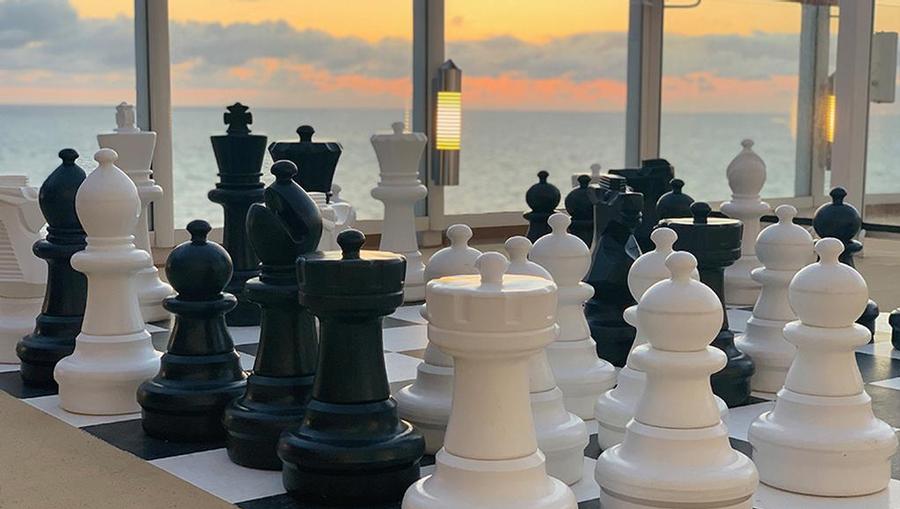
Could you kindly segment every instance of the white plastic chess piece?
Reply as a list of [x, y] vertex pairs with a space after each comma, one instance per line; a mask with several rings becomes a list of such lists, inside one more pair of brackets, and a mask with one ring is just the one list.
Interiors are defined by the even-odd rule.
[[45, 222], [38, 203], [38, 189], [28, 186], [28, 177], [21, 175], [2, 175], [0, 179], [0, 363], [19, 363], [15, 345], [26, 335], [33, 331], [36, 317], [41, 311], [47, 276], [47, 265], [33, 254], [32, 247], [41, 237], [41, 230]]
[[[583, 420], [566, 409], [562, 391], [558, 388], [545, 348], [530, 359], [529, 366], [530, 392], [531, 405], [538, 445], [546, 458], [546, 468], [548, 474], [570, 485], [580, 481], [583, 475], [584, 451], [589, 439], [586, 426]], [[531, 275], [553, 281], [552, 274], [536, 263], [528, 260], [528, 254], [532, 246], [530, 240], [522, 236], [516, 236], [506, 240], [505, 247], [510, 259], [506, 274]]]
[[150, 261], [139, 271], [134, 283], [137, 289], [142, 316], [145, 322], [168, 320], [171, 314], [162, 307], [162, 300], [175, 293], [172, 287], [160, 280], [157, 268], [153, 264], [148, 225], [149, 209], [150, 204], [161, 199], [164, 191], [151, 178], [151, 167], [156, 141], [156, 133], [151, 131], [142, 131], [135, 125], [135, 114], [133, 105], [122, 102], [116, 107], [116, 118], [117, 126], [112, 133], [98, 134], [97, 138], [100, 148], [111, 148], [119, 154], [117, 165], [129, 176], [136, 186], [141, 202], [141, 213], [134, 231], [134, 242], [137, 247], [151, 255]]
[[891, 479], [891, 459], [899, 445], [894, 429], [873, 415], [871, 399], [865, 391], [855, 356], [855, 349], [869, 342], [870, 331], [855, 322], [866, 306], [869, 295], [865, 281], [854, 269], [837, 261], [844, 245], [837, 239], [827, 238], [816, 242], [815, 250], [821, 260], [800, 270], [790, 282], [789, 301], [799, 319], [786, 325], [783, 335], [798, 348], [783, 388], [779, 391], [775, 406], [752, 423], [748, 435], [763, 483], [785, 491], [819, 496], [840, 497], [862, 496], [886, 489]]
[[343, 229], [353, 228], [357, 218], [357, 214], [356, 210], [351, 203], [343, 199], [340, 195], [342, 187], [336, 183], [332, 183], [332, 194], [329, 201], [336, 214], [338, 223], [343, 225]]
[[740, 306], [753, 306], [761, 290], [761, 285], [751, 277], [751, 270], [762, 266], [756, 256], [755, 245], [760, 229], [760, 218], [771, 210], [769, 204], [760, 200], [760, 193], [766, 180], [766, 164], [752, 149], [754, 142], [748, 138], [741, 142], [742, 149], [727, 167], [727, 179], [732, 192], [731, 200], [723, 203], [720, 208], [722, 213], [743, 223], [741, 250], [741, 258], [725, 269], [725, 304]]
[[402, 122], [394, 122], [392, 126], [393, 134], [374, 134], [371, 139], [380, 167], [380, 179], [376, 187], [371, 190], [372, 197], [384, 203], [385, 210], [380, 245], [380, 250], [401, 254], [406, 257], [406, 276], [404, 286], [404, 302], [423, 301], [425, 296], [424, 265], [416, 236], [415, 213], [415, 203], [427, 197], [427, 188], [418, 180], [419, 164], [428, 139], [423, 133], [403, 133], [404, 126]]
[[[598, 163], [594, 163], [590, 165], [590, 173], [591, 179], [590, 184], [594, 184], [600, 182], [600, 177], [602, 173], [602, 166]], [[585, 173], [584, 172], [580, 173], [575, 173], [571, 175], [572, 187], [575, 188], [579, 187], [578, 178]]]
[[[604, 450], [622, 442], [628, 422], [634, 417], [636, 409], [646, 383], [646, 375], [636, 367], [631, 352], [647, 342], [636, 320], [637, 304], [626, 309], [624, 317], [628, 323], [636, 328], [635, 339], [625, 367], [620, 370], [616, 387], [602, 394], [596, 401], [594, 408], [594, 417], [598, 424], [598, 444]], [[670, 272], [666, 265], [666, 258], [675, 251], [673, 247], [678, 235], [671, 229], [662, 227], [654, 230], [650, 237], [656, 249], [643, 254], [632, 264], [627, 277], [629, 289], [635, 301], [639, 302], [646, 291], [655, 284], [669, 278]], [[724, 401], [714, 396], [722, 420], [727, 419], [728, 409]], [[692, 279], [699, 280], [699, 273], [695, 270], [691, 274]]]
[[323, 229], [317, 249], [320, 251], [330, 251], [341, 250], [337, 243], [337, 236], [343, 231], [351, 227], [346, 223], [348, 216], [345, 209], [340, 210], [333, 204], [329, 203], [326, 193], [318, 192], [308, 192], [309, 196], [311, 197], [318, 207], [322, 216], [323, 225]]
[[453, 406], [444, 446], [437, 454], [435, 472], [411, 485], [403, 500], [402, 509], [516, 508], [521, 509], [574, 509], [578, 506], [573, 492], [562, 482], [547, 475], [544, 456], [538, 449], [528, 394], [528, 361], [555, 338], [556, 287], [554, 283], [537, 277], [504, 274], [509, 262], [501, 253], [486, 253], [477, 260], [481, 276], [460, 276], [430, 281], [427, 287], [426, 306], [430, 338], [454, 358], [457, 375], [454, 379]]
[[743, 334], [735, 339], [736, 346], [753, 359], [756, 369], [751, 382], [752, 390], [769, 395], [769, 400], [782, 388], [797, 348], [785, 340], [783, 329], [787, 323], [796, 319], [788, 299], [788, 290], [791, 280], [797, 272], [813, 260], [813, 239], [806, 229], [793, 223], [797, 210], [791, 205], [780, 205], [775, 212], [779, 222], [763, 229], [756, 240], [756, 253], [763, 266], [752, 271], [751, 276], [762, 285], [762, 290]]
[[710, 385], [710, 375], [727, 365], [723, 351], [710, 346], [722, 323], [722, 305], [714, 291], [690, 276], [696, 268], [696, 259], [688, 252], [674, 252], [667, 257], [666, 266], [671, 270], [671, 278], [655, 284], [642, 295], [636, 311], [636, 319], [648, 344], [637, 347], [630, 356], [634, 366], [646, 374], [646, 384], [633, 420], [629, 422], [623, 442], [603, 452], [597, 462], [595, 477], [602, 490], [600, 500], [603, 509], [639, 509], [683, 507], [702, 507], [706, 509], [752, 509], [753, 495], [758, 483], [758, 473], [749, 458], [731, 448], [727, 428], [722, 422]]
[[60, 360], [55, 368], [54, 377], [58, 384], [60, 406], [69, 412], [93, 415], [103, 415], [139, 412], [140, 408], [136, 400], [136, 391], [141, 382], [158, 373], [161, 355], [153, 349], [150, 334], [145, 330], [134, 282], [136, 274], [147, 266], [150, 255], [134, 246], [132, 234], [141, 212], [140, 198], [133, 182], [115, 164], [117, 153], [111, 149], [101, 149], [94, 156], [99, 165], [84, 181], [76, 194], [76, 211], [87, 235], [87, 247], [71, 257], [72, 267], [86, 275], [88, 282], [88, 292], [82, 331], [77, 337], [74, 353]]
[[595, 341], [591, 337], [589, 328], [583, 312], [584, 303], [593, 295], [593, 287], [581, 281], [590, 266], [590, 250], [581, 239], [566, 232], [571, 220], [567, 214], [555, 213], [548, 220], [552, 233], [537, 240], [528, 255], [532, 261], [540, 265], [550, 273], [558, 288], [557, 322], [560, 328], [559, 338], [546, 349], [547, 357], [558, 385], [564, 396], [566, 409], [584, 419], [593, 418], [593, 408], [598, 396], [614, 386], [616, 382], [615, 368], [608, 362], [597, 357]]
[[[449, 420], [453, 386], [453, 359], [429, 340], [424, 353], [423, 360], [418, 366], [416, 380], [411, 384], [403, 388], [393, 396], [397, 400], [401, 417], [415, 425], [425, 438], [427, 454], [434, 454], [442, 447], [446, 428]], [[471, 228], [462, 224], [457, 224], [449, 227], [446, 234], [451, 244], [433, 254], [425, 268], [425, 283], [442, 277], [477, 273], [475, 262], [482, 252], [467, 245], [472, 236]]]

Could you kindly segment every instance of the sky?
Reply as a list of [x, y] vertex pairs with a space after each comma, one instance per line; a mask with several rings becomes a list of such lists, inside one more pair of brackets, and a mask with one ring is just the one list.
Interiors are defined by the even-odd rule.
[[[303, 2], [280, 0], [170, 0], [173, 101], [176, 106], [220, 106], [238, 99], [259, 106], [404, 108], [409, 105], [412, 25], [411, 0], [336, 0], [329, 2]], [[445, 0], [446, 54], [463, 69], [463, 101], [467, 108], [535, 110], [624, 111], [628, 0]], [[698, 9], [667, 9], [664, 62], [664, 108], [669, 111], [785, 112], [792, 109], [796, 94], [800, 17], [800, 5], [778, 0], [704, 0]], [[134, 98], [133, 47], [133, 0], [0, 0], [0, 103], [106, 104]]]

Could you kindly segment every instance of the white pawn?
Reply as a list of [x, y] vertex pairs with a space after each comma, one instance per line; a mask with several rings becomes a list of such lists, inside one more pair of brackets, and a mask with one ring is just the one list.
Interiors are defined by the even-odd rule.
[[590, 250], [581, 239], [566, 232], [571, 220], [567, 214], [555, 213], [548, 220], [552, 233], [537, 240], [531, 249], [529, 257], [549, 272], [558, 287], [558, 299], [557, 320], [560, 330], [559, 338], [546, 348], [546, 354], [559, 388], [563, 392], [566, 409], [584, 419], [592, 419], [594, 403], [598, 396], [616, 384], [616, 373], [613, 365], [596, 356], [596, 343], [592, 338], [583, 310], [584, 303], [593, 295], [593, 288], [582, 281], [590, 266]]
[[47, 276], [47, 265], [33, 254], [32, 247], [41, 237], [41, 229], [45, 222], [38, 203], [38, 190], [28, 185], [28, 177], [21, 175], [2, 175], [0, 179], [0, 363], [19, 363], [15, 344], [34, 330], [36, 316], [41, 312]]
[[318, 207], [322, 217], [323, 229], [317, 249], [320, 251], [328, 251], [341, 250], [337, 243], [337, 236], [349, 226], [341, 222], [342, 218], [338, 215], [338, 211], [333, 205], [329, 203], [326, 193], [320, 192], [308, 192], [309, 196], [311, 197]]
[[783, 331], [785, 325], [796, 318], [788, 299], [788, 290], [791, 279], [801, 269], [813, 260], [813, 240], [808, 231], [792, 222], [798, 211], [792, 205], [781, 205], [774, 210], [779, 222], [763, 229], [756, 241], [757, 255], [764, 267], [752, 270], [751, 277], [762, 285], [762, 290], [743, 334], [735, 339], [736, 346], [753, 359], [756, 369], [751, 381], [751, 390], [769, 395], [769, 400], [782, 387], [796, 351], [795, 346], [786, 341]]
[[630, 355], [635, 367], [645, 372], [647, 381], [633, 420], [628, 423], [623, 442], [604, 451], [597, 461], [595, 477], [601, 488], [600, 504], [605, 509], [639, 509], [683, 507], [702, 507], [706, 509], [751, 509], [759, 477], [751, 459], [731, 448], [727, 428], [723, 423], [710, 386], [710, 375], [726, 366], [726, 356], [722, 351], [709, 345], [719, 330], [723, 319], [721, 303], [714, 292], [691, 276], [696, 267], [696, 259], [688, 252], [674, 252], [667, 257], [666, 264], [671, 272], [671, 278], [655, 284], [642, 295], [635, 316], [648, 343], [636, 348]]
[[394, 122], [392, 126], [393, 134], [374, 134], [371, 139], [380, 167], [380, 179], [376, 187], [371, 190], [372, 197], [383, 202], [385, 207], [380, 250], [402, 254], [406, 259], [406, 275], [404, 285], [404, 302], [424, 301], [425, 293], [424, 266], [416, 235], [415, 212], [415, 204], [427, 196], [427, 189], [418, 179], [420, 161], [428, 139], [423, 133], [403, 133], [404, 126], [402, 122]]
[[894, 429], [873, 415], [871, 399], [865, 391], [855, 356], [855, 349], [869, 342], [870, 331], [855, 322], [866, 306], [869, 295], [865, 281], [854, 269], [837, 261], [844, 245], [837, 239], [827, 238], [816, 242], [815, 250], [821, 260], [800, 270], [790, 282], [789, 301], [799, 319], [786, 325], [783, 335], [798, 348], [783, 388], [779, 392], [774, 408], [758, 417], [751, 425], [748, 435], [763, 484], [786, 491], [817, 496], [844, 497], [868, 495], [884, 490], [891, 480], [891, 461], [898, 444]]
[[[600, 177], [602, 173], [602, 166], [598, 163], [594, 163], [590, 165], [590, 173], [591, 179], [590, 184], [594, 184], [600, 182]], [[579, 187], [578, 178], [585, 173], [576, 173], [571, 175], [572, 187], [575, 188]]]
[[755, 303], [762, 286], [751, 277], [751, 270], [762, 266], [755, 253], [755, 243], [760, 230], [760, 218], [771, 210], [769, 204], [760, 200], [760, 193], [766, 180], [766, 164], [752, 149], [754, 142], [748, 138], [740, 142], [743, 148], [727, 167], [727, 176], [729, 185], [732, 191], [732, 199], [721, 204], [721, 212], [731, 218], [740, 220], [743, 224], [741, 251], [741, 258], [725, 269], [725, 301], [727, 305], [750, 306]]
[[[529, 365], [530, 393], [531, 405], [538, 445], [546, 458], [546, 468], [548, 474], [570, 485], [580, 481], [583, 475], [584, 450], [589, 440], [586, 425], [581, 418], [569, 412], [565, 407], [562, 391], [558, 387], [548, 360], [545, 348], [531, 358]], [[509, 256], [510, 262], [506, 274], [531, 275], [553, 281], [551, 274], [539, 265], [526, 259], [532, 246], [530, 240], [522, 236], [515, 236], [506, 241], [505, 248]]]
[[402, 509], [452, 509], [467, 508], [490, 509], [574, 509], [578, 506], [573, 492], [562, 482], [547, 475], [544, 456], [538, 448], [528, 393], [528, 367], [530, 359], [553, 341], [555, 334], [556, 285], [550, 281], [532, 276], [504, 274], [509, 262], [501, 253], [486, 253], [478, 259], [480, 276], [463, 276], [433, 280], [427, 286], [425, 315], [428, 319], [431, 339], [454, 358], [457, 375], [454, 379], [452, 412], [444, 446], [437, 454], [435, 472], [411, 485], [403, 499]]
[[100, 149], [93, 158], [100, 164], [84, 181], [79, 188], [75, 200], [76, 211], [87, 235], [87, 247], [71, 257], [71, 267], [87, 275], [88, 291], [83, 324], [73, 354], [60, 360], [55, 368], [54, 377], [59, 386], [60, 407], [70, 412], [93, 415], [121, 414], [139, 412], [140, 408], [136, 400], [136, 391], [141, 382], [159, 372], [160, 354], [153, 349], [150, 334], [145, 330], [134, 282], [136, 274], [147, 266], [150, 255], [134, 246], [132, 235], [141, 212], [140, 198], [133, 182], [115, 164], [117, 153], [111, 149]]
[[[416, 380], [399, 391], [394, 396], [398, 404], [401, 417], [415, 425], [425, 438], [427, 454], [434, 454], [442, 447], [451, 407], [454, 371], [452, 358], [440, 350], [430, 339], [424, 353], [422, 362], [418, 365]], [[456, 224], [447, 228], [447, 236], [451, 245], [441, 249], [433, 254], [425, 268], [425, 283], [442, 277], [477, 273], [476, 261], [482, 252], [467, 245], [472, 236], [472, 230], [464, 224]]]
[[341, 225], [343, 229], [348, 229], [354, 227], [357, 217], [356, 211], [352, 204], [342, 198], [340, 195], [342, 187], [336, 183], [332, 183], [332, 193], [329, 201], [336, 213], [337, 223]]
[[171, 314], [162, 307], [162, 301], [175, 293], [172, 287], [160, 280], [157, 268], [153, 264], [148, 221], [150, 204], [161, 199], [164, 191], [151, 178], [152, 173], [150, 168], [156, 144], [156, 133], [151, 131], [142, 131], [136, 126], [134, 106], [123, 102], [116, 107], [116, 119], [117, 125], [113, 133], [99, 134], [97, 138], [100, 148], [109, 148], [114, 150], [120, 155], [117, 164], [131, 179], [137, 188], [141, 203], [141, 212], [133, 233], [135, 246], [151, 255], [150, 261], [139, 271], [135, 280], [142, 315], [145, 322], [168, 320]]

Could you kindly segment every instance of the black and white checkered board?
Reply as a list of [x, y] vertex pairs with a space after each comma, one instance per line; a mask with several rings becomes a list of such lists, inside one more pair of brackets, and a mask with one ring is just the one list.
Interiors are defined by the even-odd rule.
[[[222, 442], [195, 444], [181, 444], [150, 438], [143, 433], [139, 414], [97, 417], [72, 414], [60, 409], [55, 391], [31, 389], [22, 385], [16, 365], [0, 365], [0, 389], [47, 413], [83, 430], [243, 509], [303, 509], [284, 493], [280, 473], [243, 468], [229, 461]], [[868, 392], [872, 397], [876, 415], [895, 427], [900, 427], [900, 352], [892, 350], [886, 314], [879, 318], [876, 342], [858, 349], [857, 359]], [[426, 328], [416, 306], [405, 306], [386, 319], [384, 325], [384, 342], [385, 362], [392, 389], [397, 390], [413, 380], [426, 345]], [[886, 493], [854, 500], [828, 499], [785, 494], [760, 486], [755, 504], [758, 509], [900, 509], [900, 458], [894, 457], [892, 486]], [[579, 501], [579, 509], [599, 508], [599, 489], [593, 478], [593, 468], [600, 451], [596, 438], [596, 423], [588, 422], [592, 440], [585, 450], [584, 479], [572, 487]], [[772, 407], [773, 402], [755, 398], [749, 406], [731, 409], [728, 424], [734, 448], [750, 454], [750, 447], [746, 440], [747, 428], [756, 416]], [[251, 369], [258, 342], [258, 327], [230, 328], [245, 369]], [[749, 316], [747, 310], [729, 310], [730, 322], [734, 330], [740, 331]], [[166, 330], [154, 328], [154, 342], [159, 349], [165, 346]], [[422, 476], [433, 472], [434, 457], [426, 456], [422, 462]]]

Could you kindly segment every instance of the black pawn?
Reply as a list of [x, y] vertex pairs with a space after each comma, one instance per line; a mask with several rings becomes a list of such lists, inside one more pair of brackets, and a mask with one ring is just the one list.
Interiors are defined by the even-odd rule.
[[659, 219], [682, 218], [687, 218], [691, 217], [691, 212], [690, 207], [694, 202], [693, 198], [683, 192], [684, 181], [678, 178], [670, 180], [671, 191], [662, 195], [658, 200], [656, 208]]
[[531, 186], [526, 193], [526, 202], [532, 210], [522, 215], [529, 223], [526, 237], [534, 243], [541, 237], [551, 232], [548, 222], [549, 217], [554, 213], [561, 199], [561, 194], [558, 188], [547, 181], [550, 174], [546, 171], [541, 171], [537, 174], [539, 182]]
[[[818, 208], [813, 219], [813, 227], [819, 238], [831, 237], [840, 240], [844, 244], [844, 249], [839, 258], [840, 262], [855, 268], [854, 255], [863, 249], [863, 245], [854, 239], [862, 227], [862, 219], [857, 209], [853, 206], [843, 202], [847, 194], [845, 189], [838, 186], [829, 191], [833, 203], [825, 204]], [[873, 340], [875, 332], [875, 321], [879, 314], [879, 309], [875, 301], [869, 299], [865, 310], [856, 322], [869, 329]]]
[[212, 227], [205, 221], [195, 220], [186, 225], [192, 240], [180, 244], [168, 255], [165, 275], [178, 294], [164, 299], [162, 307], [176, 315], [166, 353], [162, 355], [160, 371], [155, 377], [141, 384], [136, 395], [142, 410], [142, 426], [147, 434], [157, 438], [176, 441], [214, 441], [224, 437], [222, 419], [225, 406], [242, 392], [247, 382], [223, 316], [237, 305], [234, 295], [222, 292], [232, 273], [231, 259], [225, 249], [206, 238]]
[[48, 225], [46, 238], [36, 242], [32, 249], [36, 256], [45, 260], [48, 266], [47, 284], [41, 314], [37, 316], [34, 332], [21, 340], [16, 347], [17, 354], [21, 361], [20, 374], [25, 384], [39, 386], [56, 386], [53, 376], [54, 366], [62, 358], [72, 354], [75, 344], [75, 339], [81, 330], [86, 301], [87, 283], [85, 275], [73, 269], [70, 263], [71, 256], [86, 247], [85, 234], [75, 211], [75, 196], [86, 174], [75, 162], [79, 156], [74, 149], [64, 149], [58, 153], [63, 163], [50, 174], [41, 186], [39, 193], [39, 205]]
[[691, 205], [692, 218], [669, 219], [660, 221], [660, 225], [672, 228], [678, 235], [674, 249], [690, 252], [697, 260], [700, 280], [715, 292], [723, 304], [723, 321], [720, 331], [711, 344], [726, 353], [728, 361], [724, 368], [711, 376], [711, 384], [714, 393], [724, 400], [728, 407], [740, 406], [749, 402], [750, 394], [750, 380], [755, 371], [755, 367], [750, 357], [737, 349], [734, 343], [734, 334], [729, 327], [727, 312], [724, 302], [724, 269], [740, 258], [743, 224], [738, 220], [727, 218], [710, 218], [711, 208], [706, 202], [696, 202]]
[[662, 195], [672, 190], [671, 182], [674, 177], [674, 168], [666, 159], [649, 159], [644, 161], [639, 169], [619, 169], [609, 170], [611, 174], [623, 176], [627, 179], [627, 185], [636, 192], [641, 193], [644, 197], [641, 223], [635, 231], [635, 237], [643, 251], [653, 250], [654, 246], [650, 239], [650, 233], [656, 226], [659, 220], [657, 209], [657, 203]]
[[410, 424], [399, 419], [396, 401], [391, 396], [385, 369], [382, 339], [382, 319], [402, 304], [406, 261], [402, 256], [380, 251], [360, 251], [366, 237], [358, 230], [346, 230], [337, 237], [342, 252], [330, 252], [298, 258], [299, 299], [320, 321], [319, 362], [312, 396], [302, 426], [284, 433], [278, 447], [278, 455], [284, 461], [283, 482], [288, 493], [300, 500], [322, 504], [358, 507], [400, 502], [407, 488], [419, 478], [419, 462], [424, 450], [424, 439]]
[[300, 125], [296, 131], [299, 137], [299, 141], [281, 141], [270, 144], [268, 149], [273, 161], [286, 160], [293, 162], [298, 169], [294, 179], [306, 192], [323, 192], [330, 199], [332, 192], [332, 184], [338, 161], [342, 153], [342, 148], [339, 143], [332, 141], [312, 141], [315, 130], [310, 125]]
[[263, 184], [260, 180], [267, 139], [266, 135], [252, 134], [248, 126], [252, 123], [252, 115], [244, 104], [236, 103], [226, 108], [229, 112], [224, 114], [224, 121], [228, 128], [225, 135], [210, 136], [218, 167], [220, 180], [208, 194], [210, 201], [223, 205], [224, 213], [223, 246], [231, 257], [234, 269], [226, 291], [238, 297], [238, 305], [225, 317], [229, 326], [259, 325], [259, 308], [245, 299], [243, 292], [245, 282], [259, 274], [259, 263], [246, 237], [246, 218], [250, 205], [263, 201]]
[[284, 429], [300, 426], [314, 383], [318, 344], [314, 317], [299, 303], [295, 264], [296, 257], [314, 252], [322, 234], [322, 217], [314, 201], [292, 180], [297, 167], [289, 161], [278, 161], [271, 167], [277, 180], [267, 188], [265, 194], [266, 205], [254, 204], [250, 209], [247, 225], [250, 241], [262, 262], [260, 277], [248, 281], [245, 288], [246, 296], [261, 307], [261, 321], [260, 338], [253, 371], [248, 380], [245, 393], [226, 408], [224, 423], [227, 433], [227, 450], [232, 462], [248, 467], [280, 471], [282, 464], [276, 453], [278, 440]]
[[590, 191], [588, 188], [592, 178], [588, 175], [580, 175], [577, 180], [579, 185], [567, 194], [565, 201], [565, 208], [571, 218], [571, 222], [568, 228], [568, 232], [580, 238], [589, 247], [591, 247], [594, 233], [593, 222], [593, 204], [590, 197]]
[[591, 264], [584, 281], [593, 287], [595, 293], [585, 304], [584, 313], [594, 339], [598, 356], [619, 367], [624, 366], [635, 338], [635, 329], [624, 320], [623, 313], [627, 307], [636, 304], [627, 286], [627, 275], [635, 259], [642, 254], [633, 233], [636, 227], [640, 224], [643, 196], [627, 188], [625, 178], [612, 175], [602, 175], [598, 186], [589, 187], [594, 208], [594, 242], [591, 255]]

